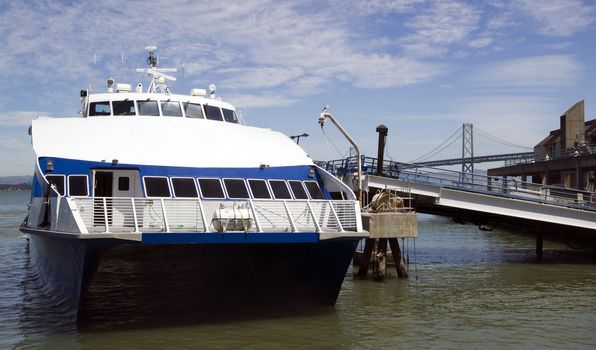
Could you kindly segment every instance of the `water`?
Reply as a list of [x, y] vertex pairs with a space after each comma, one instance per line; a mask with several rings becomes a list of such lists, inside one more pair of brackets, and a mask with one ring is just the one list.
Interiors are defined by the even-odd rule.
[[25, 215], [28, 194], [21, 192], [0, 192], [0, 348], [88, 349], [101, 348], [217, 348], [329, 348], [453, 348], [562, 348], [587, 349], [596, 347], [596, 265], [591, 255], [570, 249], [561, 244], [546, 241], [544, 263], [536, 265], [533, 238], [497, 230], [490, 232], [480, 231], [476, 227], [459, 225], [446, 218], [421, 215], [416, 251], [417, 270], [413, 269], [414, 253], [413, 241], [408, 246], [411, 279], [406, 280], [389, 279], [382, 283], [353, 279], [350, 271], [344, 284], [336, 307], [324, 307], [288, 314], [282, 310], [206, 320], [185, 319], [169, 316], [150, 324], [130, 324], [116, 319], [94, 320], [93, 324], [76, 325], [72, 311], [53, 298], [46, 296], [29, 264], [26, 240], [22, 238], [17, 228]]

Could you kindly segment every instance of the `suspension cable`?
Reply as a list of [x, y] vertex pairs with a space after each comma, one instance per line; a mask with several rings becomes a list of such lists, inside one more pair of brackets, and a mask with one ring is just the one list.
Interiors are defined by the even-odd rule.
[[[425, 154], [409, 162], [409, 163], [413, 163], [417, 162], [421, 160], [427, 159], [435, 155], [439, 152], [440, 152], [450, 145], [456, 140], [460, 138], [461, 134], [461, 128], [457, 128], [459, 129], [457, 130], [444, 141], [433, 149]], [[458, 135], [455, 139], [450, 142], [447, 146], [437, 151], [437, 149], [438, 149], [451, 140], [455, 135]]]
[[477, 127], [474, 127], [475, 131], [479, 133], [481, 135], [495, 142], [511, 147], [531, 150], [532, 148], [533, 147], [525, 146], [521, 145], [510, 142], [491, 135]]
[[459, 137], [454, 138], [451, 142], [445, 145], [441, 148], [437, 150], [435, 147], [436, 152], [424, 158], [421, 157], [415, 160], [411, 161], [410, 162], [410, 163], [414, 163], [426, 160], [427, 159], [431, 158], [438, 154], [453, 144], [461, 139], [461, 137], [457, 136]]

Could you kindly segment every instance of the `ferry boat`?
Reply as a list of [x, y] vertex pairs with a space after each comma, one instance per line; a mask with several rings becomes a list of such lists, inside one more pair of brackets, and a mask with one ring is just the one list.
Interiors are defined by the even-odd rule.
[[82, 116], [68, 118], [39, 118], [32, 121], [29, 131], [36, 157], [32, 194], [28, 214], [20, 229], [29, 236], [31, 260], [47, 290], [88, 311], [99, 301], [115, 303], [120, 308], [132, 310], [130, 295], [146, 303], [169, 305], [174, 301], [209, 306], [255, 303], [334, 304], [358, 241], [368, 235], [362, 228], [359, 203], [351, 189], [313, 162], [299, 146], [282, 133], [246, 125], [239, 119], [235, 106], [218, 98], [214, 84], [207, 89], [192, 89], [188, 95], [172, 94], [166, 82], [176, 79], [168, 74], [176, 69], [157, 68], [156, 47], [150, 46], [147, 67], [136, 71], [151, 77], [146, 91], [140, 83], [134, 87], [108, 79], [106, 92], [81, 91]]

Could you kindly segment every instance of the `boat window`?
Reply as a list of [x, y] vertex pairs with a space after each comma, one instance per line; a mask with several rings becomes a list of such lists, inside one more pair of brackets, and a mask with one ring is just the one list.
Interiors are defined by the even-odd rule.
[[68, 188], [69, 196], [84, 196], [84, 197], [88, 196], [88, 179], [86, 175], [69, 175], [68, 178]]
[[249, 194], [243, 179], [223, 179], [229, 199], [238, 199], [249, 198]]
[[118, 116], [129, 115], [135, 115], [135, 111], [134, 102], [131, 100], [124, 100], [122, 101], [112, 101], [114, 115]]
[[223, 113], [225, 121], [233, 123], [238, 123], [238, 119], [235, 112], [233, 110], [227, 109], [222, 108]]
[[171, 101], [166, 101], [161, 104], [163, 116], [179, 117], [183, 117], [179, 102]]
[[47, 174], [46, 179], [50, 185], [55, 185], [56, 189], [59, 194], [63, 196], [65, 193], [65, 176], [63, 175], [48, 175]]
[[145, 100], [141, 101], [137, 101], [138, 110], [138, 114], [140, 115], [149, 116], [159, 116], [159, 111], [157, 101], [153, 100]]
[[187, 102], [184, 105], [186, 117], [193, 118], [199, 118], [204, 119], [203, 111], [201, 105]]
[[168, 179], [165, 177], [155, 177], [147, 176], [143, 178], [145, 186], [146, 197], [171, 197], [170, 190], [168, 183]]
[[89, 116], [103, 116], [110, 115], [111, 111], [109, 101], [102, 101], [100, 102], [94, 102], [90, 103], [89, 114]]
[[219, 107], [206, 105], [204, 106], [205, 108], [206, 118], [212, 120], [223, 121], [221, 111]]
[[272, 190], [273, 194], [276, 199], [290, 199], [292, 198], [289, 190], [285, 181], [281, 180], [269, 180], [269, 183]]
[[288, 182], [293, 193], [295, 199], [308, 199], [308, 196], [301, 181], [288, 181]]
[[252, 180], [248, 180], [248, 182], [253, 198], [260, 199], [271, 199], [271, 194], [270, 194], [265, 180], [261, 180], [251, 179]]
[[129, 191], [130, 187], [130, 178], [127, 176], [120, 176], [122, 177], [118, 177], [118, 190], [121, 191]]
[[188, 198], [198, 198], [198, 193], [195, 181], [193, 178], [171, 178], [172, 185], [175, 197]]
[[200, 178], [198, 180], [201, 193], [202, 197], [207, 198], [225, 198], [225, 195], [219, 179]]
[[305, 181], [305, 185], [312, 199], [324, 199], [323, 193], [322, 192], [317, 182], [315, 181]]

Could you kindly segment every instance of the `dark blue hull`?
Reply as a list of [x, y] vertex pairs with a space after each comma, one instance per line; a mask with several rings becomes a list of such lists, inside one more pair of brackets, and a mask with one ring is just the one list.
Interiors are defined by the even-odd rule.
[[190, 313], [240, 309], [249, 306], [277, 305], [281, 306], [290, 305], [298, 306], [317, 304], [333, 305], [336, 301], [359, 238], [345, 238], [309, 243], [229, 244], [147, 244], [106, 239], [83, 239], [63, 238], [31, 233], [31, 254], [45, 283], [52, 292], [61, 294], [71, 303], [79, 308], [79, 314], [92, 316], [104, 313], [117, 313], [123, 317], [133, 316], [138, 313], [186, 312]]

